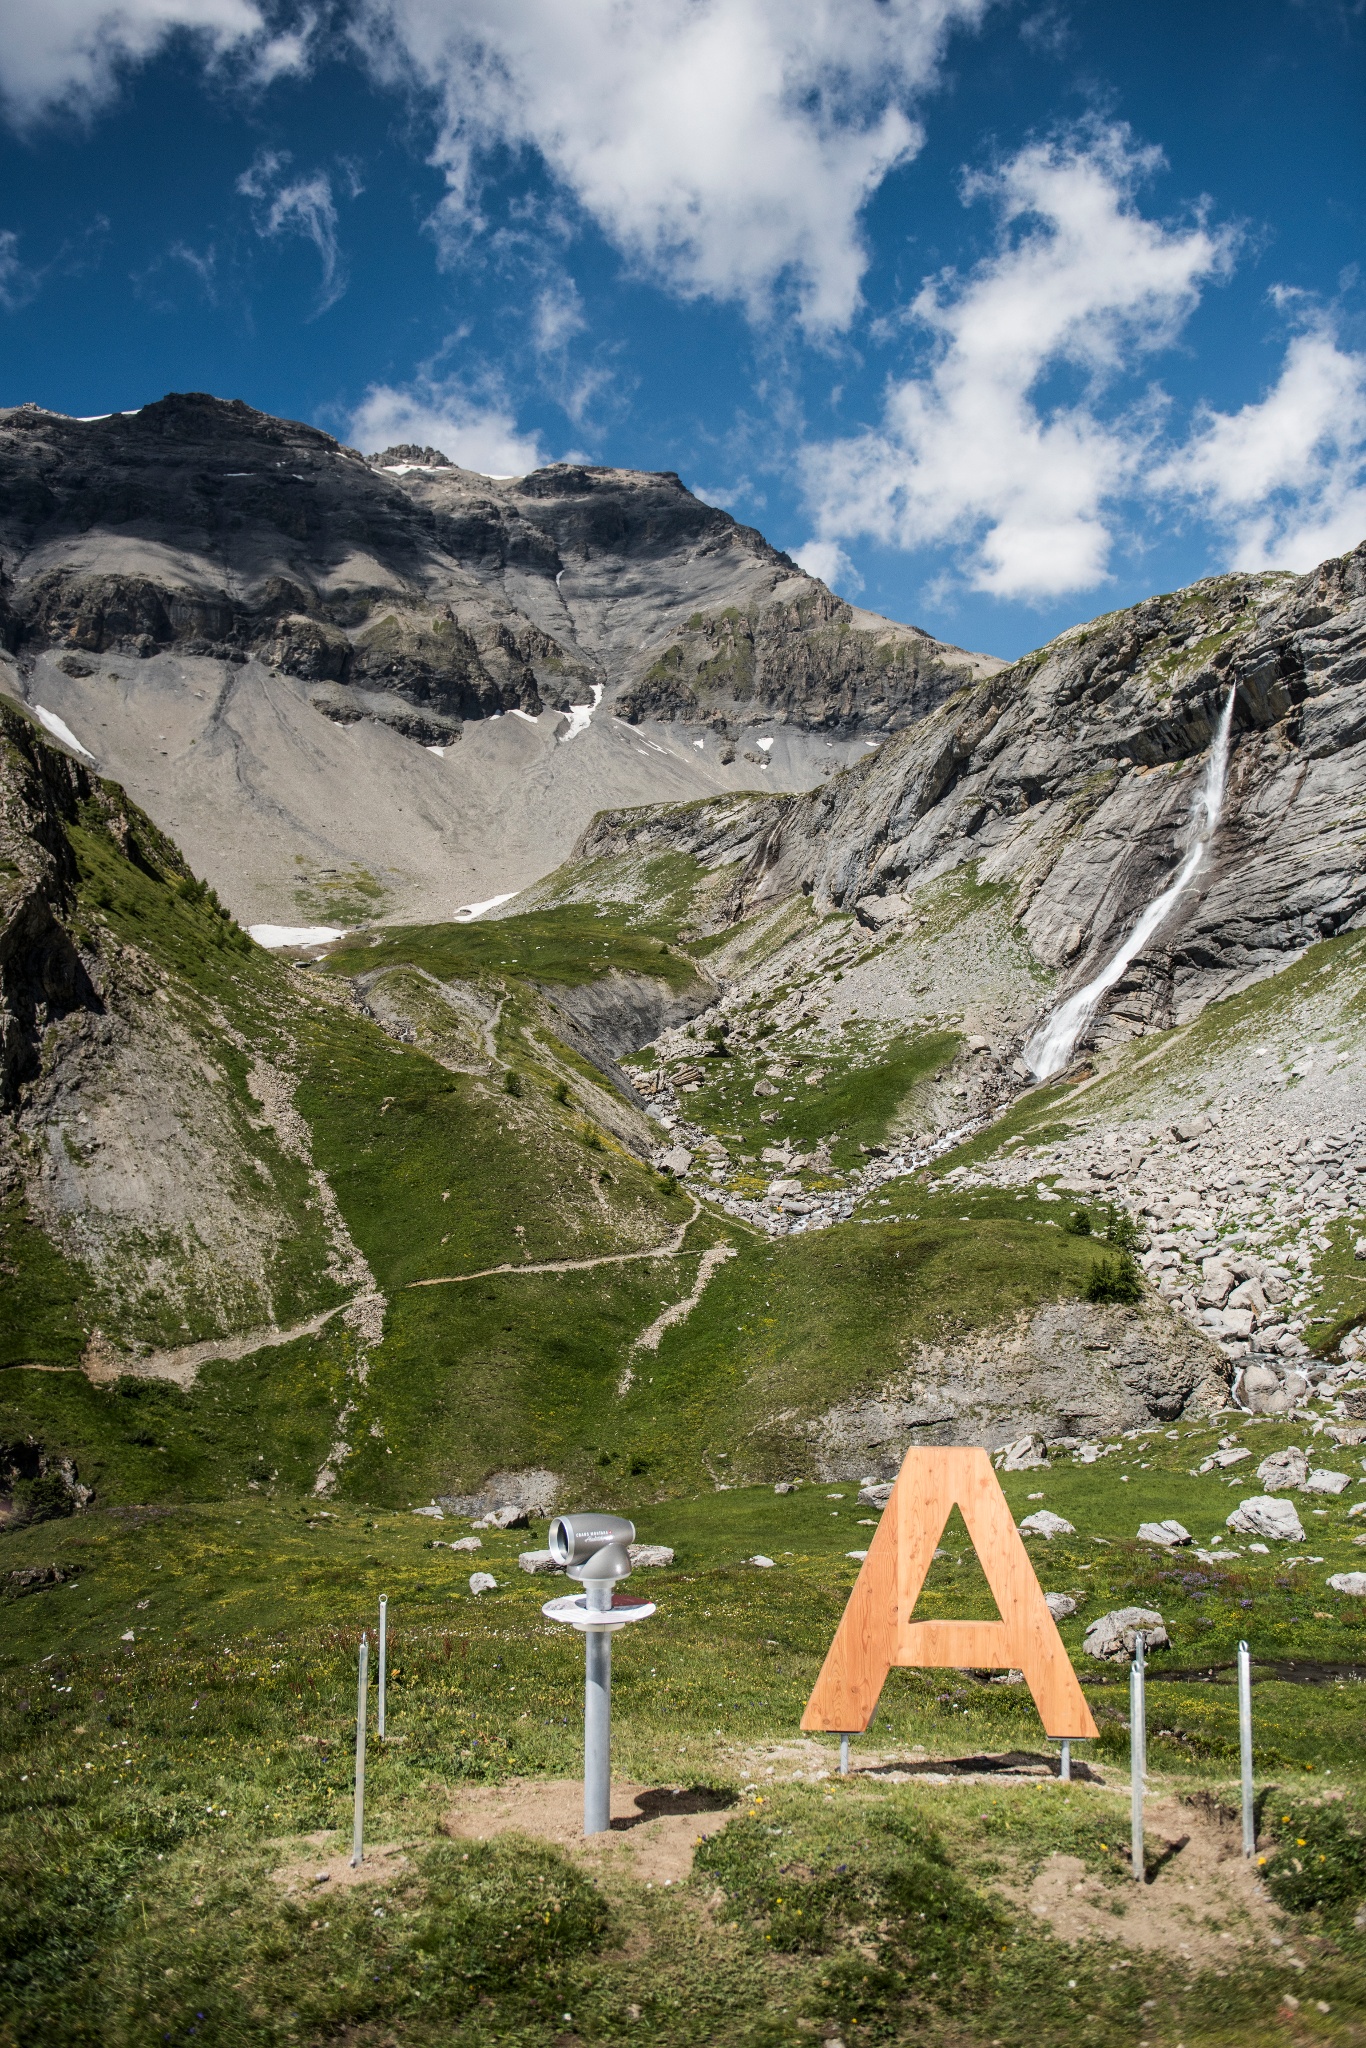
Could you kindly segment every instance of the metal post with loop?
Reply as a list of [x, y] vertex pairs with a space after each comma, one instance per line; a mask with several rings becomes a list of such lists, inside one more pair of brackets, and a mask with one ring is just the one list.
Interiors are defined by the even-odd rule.
[[584, 1590], [546, 1602], [541, 1609], [548, 1619], [580, 1629], [585, 1639], [584, 1762], [584, 1835], [589, 1836], [610, 1829], [610, 1794], [611, 1636], [618, 1628], [655, 1614], [654, 1602], [615, 1598], [614, 1587], [631, 1572], [628, 1546], [635, 1536], [634, 1524], [622, 1517], [579, 1514], [557, 1517], [548, 1531], [551, 1555]]
[[1256, 1847], [1256, 1827], [1254, 1801], [1253, 1774], [1251, 1675], [1249, 1644], [1245, 1641], [1239, 1641], [1237, 1655], [1241, 1781], [1241, 1805], [1243, 1853], [1248, 1859], [1254, 1855]]
[[1135, 1880], [1143, 1884], [1146, 1878], [1143, 1828], [1144, 1812], [1144, 1781], [1146, 1774], [1146, 1722], [1144, 1636], [1140, 1631], [1135, 1637], [1134, 1659], [1130, 1675], [1131, 1824], [1131, 1869]]
[[378, 1658], [377, 1729], [378, 1738], [382, 1741], [386, 1738], [387, 1622], [387, 1596], [381, 1596], [379, 1603]]
[[358, 1867], [363, 1859], [363, 1833], [369, 1649], [368, 1638], [363, 1632], [359, 1653], [353, 1832], [351, 1866]]

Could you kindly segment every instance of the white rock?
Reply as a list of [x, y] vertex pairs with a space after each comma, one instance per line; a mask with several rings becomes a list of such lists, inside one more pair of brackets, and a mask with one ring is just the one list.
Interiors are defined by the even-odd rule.
[[1023, 1519], [1018, 1526], [1021, 1534], [1039, 1536], [1051, 1541], [1055, 1536], [1076, 1534], [1075, 1526], [1050, 1510], [1039, 1510]]
[[863, 1550], [852, 1550], [845, 1553], [846, 1557], [852, 1559], [860, 1561], [865, 1560], [869, 1553], [866, 1549]]
[[1366, 1597], [1366, 1572], [1347, 1572], [1330, 1576], [1327, 1581], [1329, 1587], [1341, 1593], [1358, 1597]]
[[643, 1544], [630, 1544], [627, 1548], [633, 1567], [642, 1568], [658, 1568], [670, 1565], [674, 1562], [675, 1551], [667, 1546]]
[[478, 1596], [490, 1591], [497, 1589], [498, 1582], [494, 1576], [487, 1572], [479, 1571], [470, 1575], [469, 1582], [469, 1587], [471, 1594]]
[[885, 1507], [893, 1491], [893, 1482], [866, 1482], [860, 1488], [857, 1498], [858, 1503], [881, 1509]]
[[1136, 1607], [1109, 1612], [1089, 1625], [1082, 1645], [1088, 1655], [1101, 1660], [1126, 1661], [1134, 1657], [1137, 1635], [1142, 1633], [1146, 1649], [1162, 1648], [1170, 1644], [1161, 1613]]
[[474, 1552], [482, 1549], [482, 1540], [476, 1536], [468, 1536], [454, 1540], [449, 1546], [453, 1552]]
[[774, 1485], [773, 1490], [775, 1494], [780, 1496], [789, 1494], [795, 1490], [791, 1482], [779, 1482]]
[[1265, 1458], [1257, 1468], [1257, 1475], [1269, 1494], [1302, 1487], [1307, 1476], [1309, 1463], [1307, 1452], [1293, 1446]]
[[519, 1567], [525, 1572], [531, 1574], [548, 1574], [560, 1569], [549, 1549], [521, 1553], [518, 1559]]
[[997, 1469], [1012, 1472], [1046, 1468], [1047, 1461], [1042, 1440], [1033, 1434], [1020, 1438], [1004, 1446], [997, 1453], [994, 1460]]
[[663, 1168], [679, 1177], [686, 1175], [693, 1163], [693, 1153], [684, 1145], [677, 1145], [665, 1154], [661, 1163]]
[[1245, 1448], [1231, 1448], [1220, 1450], [1209, 1456], [1199, 1465], [1198, 1472], [1202, 1475], [1215, 1468], [1226, 1468], [1250, 1456], [1251, 1452]]
[[444, 1510], [432, 1504], [432, 1506], [414, 1508], [411, 1512], [416, 1515], [444, 1521]]
[[1138, 1540], [1151, 1542], [1171, 1548], [1189, 1544], [1192, 1540], [1191, 1534], [1176, 1519], [1167, 1519], [1160, 1522], [1150, 1522], [1140, 1525], [1137, 1534]]
[[1351, 1482], [1351, 1474], [1322, 1469], [1316, 1469], [1309, 1474], [1303, 1486], [1302, 1491], [1336, 1496], [1343, 1492]]
[[1305, 1533], [1293, 1504], [1288, 1501], [1267, 1495], [1245, 1499], [1226, 1519], [1226, 1526], [1239, 1533], [1292, 1542], [1305, 1541]]
[[1062, 1592], [1050, 1592], [1045, 1594], [1045, 1600], [1051, 1614], [1056, 1622], [1067, 1618], [1076, 1612], [1078, 1603], [1074, 1598]]
[[746, 1561], [760, 1568], [775, 1568], [776, 1561], [769, 1557], [762, 1554], [756, 1554]]
[[530, 1515], [527, 1509], [517, 1504], [503, 1504], [471, 1523], [471, 1527], [479, 1528], [507, 1530], [529, 1526]]

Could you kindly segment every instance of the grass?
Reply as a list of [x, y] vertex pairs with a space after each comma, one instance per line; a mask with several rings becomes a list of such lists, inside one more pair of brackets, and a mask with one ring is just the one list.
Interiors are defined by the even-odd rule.
[[665, 981], [672, 990], [688, 986], [697, 976], [687, 957], [674, 950], [675, 926], [667, 921], [654, 925], [634, 921], [615, 904], [601, 910], [584, 903], [569, 903], [519, 916], [480, 920], [466, 925], [388, 926], [364, 940], [338, 946], [327, 959], [328, 973], [354, 975], [393, 964], [418, 966], [442, 980], [514, 975], [563, 986], [582, 986], [613, 970]]
[[[718, 1785], [741, 1801], [724, 1832], [707, 1823], [693, 1879], [671, 1894], [585, 1870], [544, 1844], [452, 1842], [440, 1825], [462, 1783], [578, 1773], [581, 1670], [578, 1643], [540, 1620], [546, 1584], [517, 1572], [514, 1555], [537, 1537], [486, 1531], [476, 1560], [427, 1547], [452, 1524], [249, 1491], [230, 1503], [92, 1513], [7, 1537], [5, 1563], [58, 1562], [73, 1578], [6, 1606], [0, 1676], [0, 2042], [133, 2044], [147, 2041], [481, 2043], [792, 2043], [834, 2025], [845, 2039], [979, 2043], [1199, 2044], [1357, 2039], [1366, 1947], [1351, 1921], [1362, 1891], [1356, 1689], [1257, 1684], [1258, 1781], [1282, 1788], [1266, 1808], [1267, 1827], [1312, 1873], [1284, 1867], [1294, 1939], [1333, 2025], [1280, 2011], [1284, 1975], [1268, 1952], [1236, 1953], [1218, 1975], [1164, 1956], [1159, 1971], [1119, 1968], [1107, 1943], [1059, 1943], [1011, 1900], [1050, 1854], [1075, 1855], [1104, 1881], [1118, 1914], [1132, 1894], [1116, 1847], [1128, 1838], [1121, 1789], [787, 1781], [780, 1762], [857, 1567], [842, 1552], [868, 1542], [852, 1486], [809, 1486], [783, 1498], [754, 1488], [637, 1508], [640, 1536], [676, 1547], [676, 1565], [648, 1582], [660, 1615], [616, 1646], [616, 1770], [655, 1783]], [[1217, 1598], [1132, 1542], [1135, 1517], [1160, 1504], [1198, 1526], [1228, 1510], [1228, 1488], [1184, 1472], [1212, 1431], [1135, 1439], [1102, 1466], [1003, 1477], [1017, 1516], [1036, 1492], [1078, 1524], [1079, 1538], [1036, 1547], [1045, 1583], [1086, 1587], [1088, 1608], [1157, 1601], [1174, 1645], [1153, 1659], [1151, 1767], [1169, 1787], [1226, 1792], [1234, 1770], [1232, 1687], [1163, 1683], [1161, 1669], [1228, 1655], [1241, 1629], [1264, 1660], [1280, 1649], [1283, 1560], [1241, 1559]], [[396, 1885], [291, 1901], [268, 1878], [280, 1865], [341, 1847], [349, 1822], [355, 1643], [382, 1590], [391, 1598], [390, 1745], [370, 1748], [368, 1840], [402, 1843], [410, 1866]], [[1042, 1745], [1027, 1694], [962, 1674], [897, 1672], [890, 1677], [869, 1746], [934, 1754]], [[985, 1612], [986, 1587], [952, 1526], [919, 1612]], [[1098, 1756], [1124, 1764], [1123, 1694], [1077, 1652], [1081, 1620], [1063, 1625], [1104, 1730]], [[476, 1601], [465, 1589], [471, 1562], [493, 1571], [501, 1590]], [[1360, 1636], [1336, 1621], [1317, 1648], [1350, 1655]], [[1332, 1504], [1327, 1570], [1346, 1540], [1345, 1508]], [[1271, 1423], [1248, 1431], [1271, 1448], [1288, 1435]], [[1347, 1806], [1315, 1803], [1333, 1784], [1349, 1792]], [[742, 1562], [760, 1548], [779, 1562], [768, 1572]]]

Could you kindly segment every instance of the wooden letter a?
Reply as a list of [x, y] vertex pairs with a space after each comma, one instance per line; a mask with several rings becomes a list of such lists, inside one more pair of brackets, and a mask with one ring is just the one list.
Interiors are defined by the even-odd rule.
[[[909, 1449], [800, 1724], [807, 1731], [859, 1732], [868, 1726], [890, 1667], [1018, 1667], [1025, 1676], [1047, 1735], [1055, 1739], [1095, 1738], [1096, 1727], [986, 1451], [979, 1448], [913, 1448]], [[1003, 1619], [995, 1622], [911, 1620], [937, 1544], [954, 1506], [960, 1510]]]

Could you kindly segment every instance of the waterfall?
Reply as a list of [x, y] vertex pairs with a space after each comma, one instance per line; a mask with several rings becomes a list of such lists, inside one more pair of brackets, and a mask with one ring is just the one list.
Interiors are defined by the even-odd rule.
[[1094, 1014], [1103, 996], [1120, 978], [1180, 899], [1198, 870], [1220, 819], [1224, 800], [1235, 691], [1231, 688], [1216, 728], [1202, 782], [1192, 806], [1193, 840], [1180, 868], [1168, 887], [1148, 903], [1115, 953], [1094, 979], [1061, 1003], [1031, 1037], [1024, 1049], [1024, 1058], [1037, 1078], [1044, 1081], [1067, 1068], [1079, 1036]]

